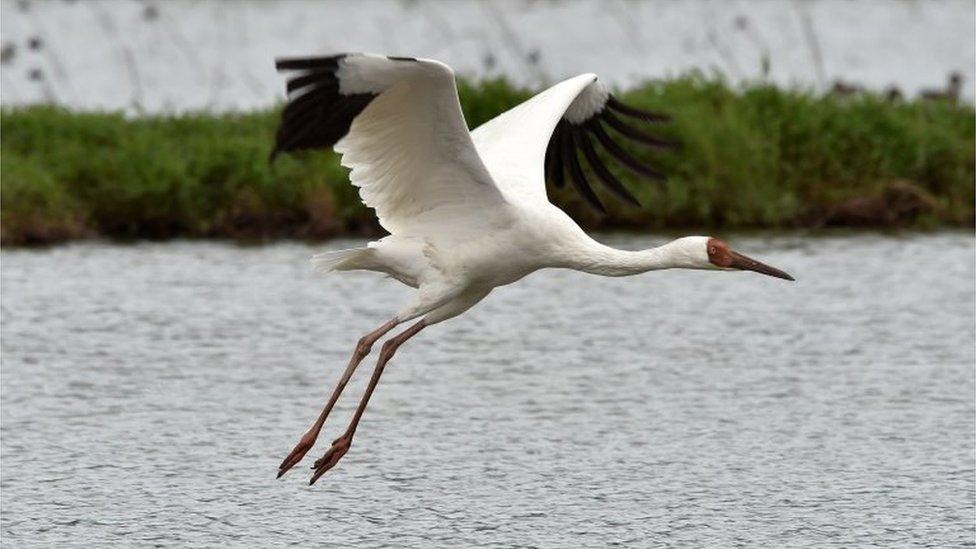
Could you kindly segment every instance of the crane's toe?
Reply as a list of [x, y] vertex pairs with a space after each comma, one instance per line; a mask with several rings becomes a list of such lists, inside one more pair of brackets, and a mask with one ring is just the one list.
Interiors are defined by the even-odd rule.
[[330, 449], [312, 465], [314, 472], [309, 482], [310, 485], [314, 484], [321, 476], [336, 465], [339, 461], [349, 450], [351, 443], [351, 437], [344, 435], [334, 441]]
[[317, 437], [314, 436], [310, 433], [305, 433], [293, 450], [289, 454], [281, 463], [276, 478], [280, 478], [289, 470], [302, 460], [306, 454], [313, 446]]

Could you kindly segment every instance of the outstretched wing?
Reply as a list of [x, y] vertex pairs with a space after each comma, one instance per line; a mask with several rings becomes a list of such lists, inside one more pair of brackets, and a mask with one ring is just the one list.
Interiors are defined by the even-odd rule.
[[579, 161], [580, 152], [596, 178], [606, 190], [619, 199], [638, 206], [638, 201], [615, 175], [608, 169], [599, 150], [640, 176], [660, 181], [664, 179], [663, 174], [639, 160], [618, 144], [617, 139], [623, 138], [656, 148], [673, 148], [677, 143], [656, 137], [625, 122], [624, 118], [651, 124], [667, 122], [668, 117], [626, 105], [614, 97], [593, 74], [585, 74], [567, 80], [554, 86], [484, 124], [472, 132], [472, 137], [484, 163], [503, 192], [521, 200], [546, 199], [545, 180], [558, 187], [564, 186], [567, 180], [589, 205], [605, 213], [603, 205], [593, 189]]
[[359, 188], [363, 203], [375, 209], [380, 224], [392, 234], [426, 236], [480, 228], [492, 220], [492, 212], [506, 203], [474, 148], [459, 102], [452, 69], [436, 61], [362, 54], [348, 54], [328, 57], [277, 60], [277, 70], [297, 73], [287, 81], [288, 99], [270, 160], [282, 152], [335, 146], [344, 166], [351, 168], [350, 181]]

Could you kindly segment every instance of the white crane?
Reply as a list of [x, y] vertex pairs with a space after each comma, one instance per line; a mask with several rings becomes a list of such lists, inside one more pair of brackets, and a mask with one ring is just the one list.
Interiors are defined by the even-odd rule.
[[673, 145], [626, 124], [621, 117], [652, 123], [664, 122], [666, 117], [628, 106], [616, 100], [592, 73], [567, 79], [469, 132], [460, 107], [453, 70], [434, 60], [359, 54], [326, 57], [278, 60], [276, 68], [298, 73], [287, 81], [288, 98], [271, 160], [280, 152], [336, 146], [364, 203], [375, 210], [379, 223], [391, 234], [364, 247], [324, 253], [311, 258], [316, 268], [322, 272], [360, 270], [382, 272], [417, 290], [412, 302], [381, 326], [361, 337], [346, 369], [320, 415], [279, 467], [278, 478], [299, 462], [311, 448], [345, 385], [374, 343], [403, 322], [420, 319], [384, 343], [375, 370], [347, 429], [314, 465], [310, 485], [345, 456], [370, 397], [385, 366], [400, 345], [426, 327], [463, 313], [496, 289], [542, 268], [567, 268], [605, 276], [624, 276], [671, 268], [753, 271], [793, 281], [788, 274], [730, 250], [723, 241], [703, 236], [684, 237], [652, 249], [633, 251], [616, 250], [591, 239], [570, 217], [547, 200], [545, 179], [560, 187], [567, 179], [589, 204], [603, 210], [580, 165], [576, 151], [582, 152], [598, 181], [616, 197], [637, 205], [637, 201], [604, 164], [590, 136], [613, 158], [639, 174], [654, 178], [662, 177], [613, 141], [604, 124], [617, 134], [657, 148]]

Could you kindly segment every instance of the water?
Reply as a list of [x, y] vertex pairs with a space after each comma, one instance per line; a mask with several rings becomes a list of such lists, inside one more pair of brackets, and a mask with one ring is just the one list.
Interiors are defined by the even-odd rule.
[[[428, 330], [404, 346], [386, 371], [349, 455], [314, 487], [307, 487], [308, 465], [326, 448], [320, 445], [285, 479], [274, 481], [277, 464], [304, 431], [344, 366], [357, 336], [385, 320], [409, 294], [394, 282], [371, 275], [315, 278], [303, 259], [318, 248], [293, 243], [249, 248], [217, 243], [89, 244], [2, 252], [2, 535], [6, 546], [336, 546], [359, 547], [797, 546], [822, 547], [973, 546], [974, 502], [974, 238], [964, 233], [934, 235], [744, 236], [730, 239], [736, 247], [798, 276], [795, 284], [748, 274], [666, 272], [625, 279], [605, 279], [564, 271], [547, 271], [500, 290], [465, 316]], [[367, 360], [322, 438], [329, 442], [343, 426], [373, 364]], [[662, 237], [606, 237], [617, 245], [634, 248], [659, 243]]]

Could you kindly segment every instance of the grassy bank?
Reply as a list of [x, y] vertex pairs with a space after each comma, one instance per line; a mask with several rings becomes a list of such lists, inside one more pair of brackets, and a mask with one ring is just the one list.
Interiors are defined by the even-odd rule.
[[[634, 105], [672, 113], [675, 122], [665, 131], [685, 143], [682, 151], [665, 153], [635, 150], [670, 175], [664, 186], [633, 180], [628, 172], [617, 171], [645, 206], [636, 210], [606, 200], [612, 214], [605, 219], [592, 214], [571, 192], [553, 192], [553, 200], [588, 227], [643, 230], [682, 227], [717, 229], [841, 225], [973, 226], [974, 220], [974, 108], [941, 102], [889, 102], [877, 96], [823, 97], [762, 85], [736, 91], [717, 80], [691, 76], [648, 84], [621, 94]], [[279, 111], [221, 115], [204, 114], [128, 119], [119, 114], [75, 113], [49, 106], [4, 110], [0, 119], [0, 220], [3, 244], [41, 243], [95, 235], [124, 238], [209, 237], [258, 238], [277, 237], [322, 238], [340, 234], [379, 232], [371, 213], [360, 202], [333, 153], [314, 152], [282, 158], [272, 167], [267, 162]], [[461, 86], [462, 103], [472, 128], [532, 94], [496, 81]]]

